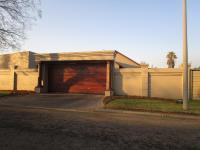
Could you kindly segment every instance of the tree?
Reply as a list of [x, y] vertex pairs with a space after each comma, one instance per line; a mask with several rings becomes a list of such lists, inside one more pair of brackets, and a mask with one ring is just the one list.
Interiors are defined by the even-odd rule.
[[167, 54], [166, 59], [167, 57], [167, 62], [168, 68], [174, 68], [175, 66], [175, 59], [177, 59], [177, 57], [175, 53], [176, 52], [171, 51]]
[[38, 17], [41, 17], [41, 11], [39, 8], [40, 4], [40, 0], [0, 0], [0, 50], [11, 48], [13, 49], [15, 48], [19, 48], [23, 39], [25, 39], [25, 32], [28, 27], [34, 22], [32, 21], [36, 21]]

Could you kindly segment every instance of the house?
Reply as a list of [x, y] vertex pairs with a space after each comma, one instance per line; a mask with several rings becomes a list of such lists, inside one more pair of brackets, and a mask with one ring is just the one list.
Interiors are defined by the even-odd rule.
[[[34, 91], [38, 93], [76, 93], [97, 94], [101, 94], [106, 96], [117, 95], [123, 95], [172, 99], [182, 99], [183, 75], [183, 68], [149, 68], [149, 66], [145, 64], [140, 64], [119, 52], [115, 50], [109, 50], [107, 51], [79, 52], [61, 53], [53, 53], [39, 54], [28, 51], [9, 54], [0, 55], [0, 90], [29, 91]], [[190, 70], [189, 79], [190, 79], [189, 86], [189, 95], [191, 99], [200, 99], [200, 81], [199, 83], [200, 74], [200, 70]]]
[[138, 63], [134, 61], [122, 54], [117, 51], [97, 51], [93, 52], [84, 52], [62, 53], [40, 54], [36, 54], [36, 62], [39, 67], [39, 78], [37, 87], [36, 92], [51, 92], [74, 93], [78, 93], [99, 94], [104, 94], [104, 92], [107, 97], [113, 94], [112, 88], [113, 76], [114, 70], [120, 68], [132, 68], [141, 67]]
[[57, 53], [38, 54], [31, 52], [20, 52], [18, 53], [1, 55], [0, 57], [2, 61], [0, 63], [0, 68], [9, 68], [11, 65], [18, 69], [32, 69], [38, 67], [38, 76], [37, 85], [35, 89], [38, 93], [56, 92], [63, 93], [73, 93], [104, 94], [108, 96], [113, 95], [113, 77], [115, 69], [124, 68], [139, 68], [141, 65], [126, 56], [115, 50], [105, 51], [83, 52]]

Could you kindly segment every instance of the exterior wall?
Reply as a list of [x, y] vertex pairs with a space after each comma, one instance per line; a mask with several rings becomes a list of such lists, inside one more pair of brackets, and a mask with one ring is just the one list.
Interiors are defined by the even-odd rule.
[[8, 69], [11, 64], [12, 66], [17, 65], [19, 69], [20, 68], [28, 68], [29, 66], [29, 56], [28, 52], [22, 52], [20, 53], [16, 53], [10, 54], [0, 55], [0, 68], [3, 69], [1, 68], [6, 68]]
[[16, 90], [23, 91], [34, 91], [36, 86], [37, 86], [38, 78], [38, 74], [37, 70], [33, 70], [29, 69], [27, 70], [17, 70], [15, 71], [16, 75]]
[[12, 70], [7, 69], [5, 70], [0, 70], [0, 90], [13, 90], [14, 75]]
[[114, 73], [113, 86], [114, 94], [119, 95], [127, 95], [142, 96], [142, 82], [141, 69], [119, 69], [121, 70], [116, 70]]
[[139, 67], [141, 66], [129, 58], [118, 52], [116, 52], [115, 57], [115, 63], [116, 63], [125, 68], [132, 68]]
[[34, 53], [28, 51], [26, 52], [17, 52], [19, 53], [8, 54], [0, 55], [0, 69], [9, 69], [10, 66], [17, 66], [17, 68], [22, 69], [35, 68], [36, 66], [35, 60], [35, 56]]
[[200, 97], [200, 70], [195, 70], [191, 71], [191, 75], [192, 77], [191, 80], [192, 78], [191, 85], [192, 89], [191, 90], [191, 94], [192, 98], [196, 100], [197, 98], [199, 101]]
[[[11, 54], [0, 55], [0, 90], [21, 90], [34, 91], [37, 85], [38, 79], [39, 74], [37, 69], [29, 69], [32, 68], [36, 68], [36, 59], [39, 63], [39, 61], [44, 60], [44, 64], [42, 71], [42, 83], [44, 92], [48, 92], [48, 65], [46, 62], [53, 60], [67, 60], [71, 61], [76, 60], [109, 60], [114, 61], [111, 79], [112, 84], [111, 87], [114, 91], [114, 95], [130, 95], [135, 96], [156, 97], [174, 99], [182, 99], [182, 69], [149, 69], [148, 66], [138, 64], [122, 54], [116, 51], [110, 51], [108, 52], [70, 53], [56, 54], [35, 55], [35, 53], [29, 52], [22, 52]], [[190, 78], [190, 97], [194, 99], [200, 99], [200, 70], [192, 70]], [[17, 65], [18, 66], [16, 70], [13, 67]]]
[[[134, 68], [114, 69], [113, 78], [113, 88], [115, 95], [122, 95], [143, 96], [156, 97], [172, 99], [178, 99], [182, 98], [182, 69], [149, 69], [145, 67], [140, 68]], [[19, 90], [34, 91], [38, 81], [38, 70], [34, 69], [20, 69], [14, 70], [14, 68], [0, 70], [0, 90]], [[194, 99], [200, 99], [200, 71], [191, 71], [191, 97]], [[45, 82], [46, 77], [45, 77], [47, 70], [43, 74], [43, 82]], [[45, 71], [45, 66], [44, 69]]]
[[152, 97], [157, 97], [173, 99], [181, 99], [182, 97], [182, 72], [181, 70], [167, 69], [166, 70], [162, 69], [150, 69], [149, 72], [149, 96]]
[[141, 68], [121, 69], [115, 70], [114, 79], [114, 91], [115, 95], [126, 95], [137, 96], [154, 97], [172, 99], [178, 99], [182, 98], [182, 69], [149, 69], [145, 66]]
[[4, 70], [0, 70], [0, 90], [11, 90], [28, 91], [35, 91], [35, 87], [37, 86], [38, 76], [38, 71], [33, 69], [25, 69], [15, 70], [12, 68], [10, 69]]

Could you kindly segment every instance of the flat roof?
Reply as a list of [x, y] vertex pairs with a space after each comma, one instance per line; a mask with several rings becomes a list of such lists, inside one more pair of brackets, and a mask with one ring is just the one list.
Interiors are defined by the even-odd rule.
[[105, 50], [101, 51], [95, 51], [79, 52], [71, 52], [55, 53], [49, 53], [35, 54], [36, 58], [36, 61], [60, 61], [64, 60], [68, 61], [83, 60], [114, 60], [114, 56], [115, 50]]

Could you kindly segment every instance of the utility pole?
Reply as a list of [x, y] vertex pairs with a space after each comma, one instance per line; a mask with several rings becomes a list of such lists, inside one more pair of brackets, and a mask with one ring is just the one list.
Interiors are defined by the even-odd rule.
[[188, 53], [187, 36], [187, 0], [183, 0], [183, 110], [188, 110]]

